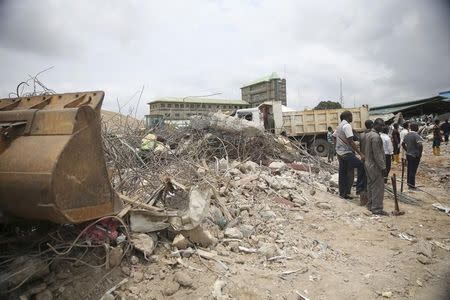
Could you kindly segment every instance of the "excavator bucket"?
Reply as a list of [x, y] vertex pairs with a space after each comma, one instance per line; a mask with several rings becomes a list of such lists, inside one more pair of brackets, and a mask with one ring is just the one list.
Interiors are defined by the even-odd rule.
[[9, 99], [0, 99], [0, 212], [31, 220], [44, 220], [60, 223], [78, 223], [109, 215], [121, 208], [121, 203], [109, 180], [102, 147], [100, 116], [101, 105], [104, 97], [104, 91], [86, 92], [47, 95]]

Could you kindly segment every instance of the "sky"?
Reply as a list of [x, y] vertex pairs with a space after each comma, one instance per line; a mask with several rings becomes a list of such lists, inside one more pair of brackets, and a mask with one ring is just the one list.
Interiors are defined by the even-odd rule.
[[287, 81], [287, 105], [296, 109], [312, 108], [321, 100], [339, 100], [339, 80], [343, 82], [344, 107], [366, 104], [373, 106], [430, 97], [450, 88], [450, 0], [381, 0], [375, 1], [337, 0], [333, 1], [267, 0], [239, 0], [107, 1], [85, 0], [72, 1], [44, 0], [0, 0], [0, 98], [7, 97], [23, 81], [43, 70], [54, 67], [38, 76], [45, 85], [58, 93], [95, 90], [104, 90], [106, 94], [102, 108], [125, 113], [135, 112], [141, 117], [148, 113], [148, 102], [159, 97], [172, 96], [180, 97], [221, 93], [217, 98], [240, 99], [240, 87], [260, 77], [276, 72]]

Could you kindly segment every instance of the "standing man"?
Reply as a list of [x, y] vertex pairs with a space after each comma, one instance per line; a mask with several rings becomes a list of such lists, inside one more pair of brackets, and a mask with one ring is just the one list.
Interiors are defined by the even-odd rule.
[[[367, 134], [372, 130], [373, 126], [373, 121], [371, 120], [367, 120], [366, 119], [365, 124], [366, 130], [365, 128], [364, 132], [360, 133], [360, 137], [359, 141], [360, 149], [362, 153], [365, 153]], [[368, 201], [367, 183], [367, 179], [365, 182], [364, 191], [360, 193], [360, 205], [363, 206], [367, 205]], [[367, 174], [367, 170], [365, 170], [365, 174]]]
[[448, 117], [442, 125], [441, 123], [441, 130], [442, 130], [444, 134], [445, 144], [448, 145], [449, 138], [450, 134], [450, 125]]
[[328, 163], [331, 163], [334, 159], [335, 146], [334, 143], [332, 127], [328, 127], [327, 136], [327, 140], [329, 145], [328, 146]]
[[394, 148], [391, 139], [388, 134], [389, 130], [388, 126], [384, 126], [380, 134], [383, 143], [384, 155], [385, 153], [386, 168], [384, 176], [384, 182], [387, 183], [388, 178], [391, 168], [392, 156], [394, 152]]
[[[336, 142], [336, 152], [339, 162], [339, 194], [341, 198], [347, 199], [351, 199], [349, 194], [348, 179], [347, 175], [349, 169], [357, 168], [357, 184], [356, 189], [357, 193], [364, 190], [365, 180], [365, 174], [362, 160], [364, 160], [364, 155], [357, 147], [353, 139], [354, 136], [352, 128], [350, 124], [352, 121], [352, 113], [349, 111], [343, 111], [340, 116], [341, 123], [338, 126], [333, 136]], [[356, 152], [360, 155], [361, 159], [356, 157], [355, 152]]]
[[433, 154], [437, 156], [441, 155], [440, 154], [440, 145], [442, 141], [441, 129], [440, 128], [439, 123], [440, 123], [439, 119], [435, 119], [435, 124], [433, 128]]
[[367, 173], [368, 200], [367, 207], [373, 214], [380, 215], [389, 215], [383, 209], [384, 187], [384, 182], [383, 178], [385, 173], [386, 165], [382, 138], [381, 140], [380, 133], [384, 126], [384, 122], [380, 117], [374, 121], [374, 127], [366, 136], [365, 156], [366, 158], [364, 163]]
[[400, 161], [400, 152], [401, 142], [399, 128], [399, 124], [397, 123], [396, 122], [393, 126], [392, 136], [393, 152], [393, 160], [395, 164], [398, 164]]
[[419, 134], [417, 133], [418, 129], [418, 124], [414, 122], [411, 126], [411, 131], [404, 138], [402, 144], [403, 149], [406, 154], [407, 164], [407, 183], [410, 190], [416, 189], [415, 184], [415, 179], [420, 160], [422, 155], [423, 149], [423, 140]]
[[[404, 137], [409, 133], [409, 122], [405, 122], [403, 125], [403, 129], [400, 132], [400, 144], [402, 145]], [[406, 159], [406, 153], [405, 151], [401, 151], [401, 157], [402, 159]]]

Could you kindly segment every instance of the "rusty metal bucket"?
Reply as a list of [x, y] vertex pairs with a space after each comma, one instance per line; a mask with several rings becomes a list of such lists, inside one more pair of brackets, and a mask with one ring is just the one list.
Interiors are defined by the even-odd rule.
[[11, 99], [0, 99], [0, 211], [23, 218], [35, 220], [46, 220], [58, 223], [78, 223], [109, 215], [120, 208], [120, 201], [109, 180], [102, 147], [101, 135], [100, 110], [104, 95], [103, 91], [96, 91], [15, 98]]

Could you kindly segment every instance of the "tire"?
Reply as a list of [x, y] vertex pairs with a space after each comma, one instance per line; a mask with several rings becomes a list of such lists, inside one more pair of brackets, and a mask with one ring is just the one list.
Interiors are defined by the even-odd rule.
[[319, 139], [314, 140], [311, 146], [311, 152], [315, 155], [323, 157], [325, 157], [328, 155], [329, 147], [329, 143], [324, 139], [319, 138]]

